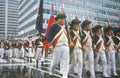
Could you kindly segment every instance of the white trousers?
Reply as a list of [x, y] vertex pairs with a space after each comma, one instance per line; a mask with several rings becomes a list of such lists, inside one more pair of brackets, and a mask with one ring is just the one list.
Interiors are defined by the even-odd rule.
[[14, 48], [14, 52], [13, 56], [16, 58], [19, 58], [19, 53], [20, 55], [19, 50], [18, 48]]
[[13, 50], [11, 48], [7, 50], [5, 50], [5, 55], [8, 57], [12, 57], [13, 55]]
[[22, 47], [20, 50], [20, 57], [24, 58], [25, 54], [25, 49]]
[[32, 49], [33, 48], [28, 48], [28, 57], [34, 57], [34, 53]]
[[93, 50], [86, 50], [84, 53], [84, 63], [89, 62], [87, 63], [88, 65], [85, 64], [84, 66], [86, 67], [84, 67], [86, 71], [87, 68], [90, 72], [91, 76], [90, 78], [95, 78], [95, 74], [94, 63], [94, 57]]
[[73, 51], [72, 55], [71, 56], [71, 60], [70, 69], [74, 68], [74, 73], [78, 73], [79, 78], [82, 78], [82, 74], [83, 64], [83, 53], [81, 49], [79, 48], [75, 48]]
[[97, 56], [96, 59], [96, 63], [95, 61], [96, 65], [98, 64], [101, 59], [102, 62], [102, 69], [103, 75], [104, 77], [108, 77], [107, 68], [107, 61], [106, 57], [105, 50], [100, 50], [102, 51], [99, 51]]
[[13, 55], [13, 49], [10, 48], [8, 54], [9, 52], [9, 56], [7, 56], [11, 58]]
[[[115, 51], [113, 50], [109, 50], [107, 56], [108, 60], [107, 58], [108, 62], [109, 69], [111, 68], [109, 67], [111, 67], [113, 75], [116, 75], [116, 66], [115, 55]], [[109, 70], [107, 70], [109, 71], [111, 70]]]
[[35, 59], [38, 60], [42, 57], [42, 48], [37, 48], [35, 56]]
[[3, 58], [4, 56], [4, 48], [0, 48], [0, 57]]
[[60, 61], [60, 71], [63, 76], [62, 78], [68, 78], [69, 64], [69, 47], [67, 46], [56, 46], [53, 52], [53, 60], [50, 68], [50, 72], [53, 73], [54, 70], [59, 63]]

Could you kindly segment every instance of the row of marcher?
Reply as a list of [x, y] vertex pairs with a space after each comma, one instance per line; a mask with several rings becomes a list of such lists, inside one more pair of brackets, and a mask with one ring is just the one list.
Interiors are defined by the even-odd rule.
[[[42, 51], [43, 49], [43, 44], [41, 40], [43, 40], [40, 35], [40, 40], [39, 38], [35, 40], [36, 41], [33, 41], [31, 36], [27, 38], [29, 39], [27, 40], [6, 40], [8, 41], [1, 40], [0, 43], [0, 58], [9, 58], [7, 59], [12, 58], [20, 58], [24, 59], [25, 58], [29, 58], [27, 59], [29, 63], [30, 62], [33, 61], [31, 59], [33, 58], [40, 59], [40, 56], [41, 58], [43, 54], [41, 55], [39, 52], [38, 54], [39, 51], [42, 52], [40, 51], [44, 52]], [[39, 33], [38, 36], [39, 37]]]
[[[17, 58], [21, 58], [28, 57], [28, 61], [31, 62], [31, 58], [35, 58], [37, 61], [38, 63], [38, 60], [42, 60], [40, 59], [45, 56], [44, 53], [45, 50], [48, 51], [48, 50], [52, 52], [53, 56], [53, 60], [49, 71], [51, 76], [53, 74], [54, 70], [59, 63], [60, 65], [60, 73], [62, 76], [62, 78], [68, 78], [68, 74], [73, 70], [73, 73], [79, 77], [77, 78], [86, 78], [84, 74], [83, 76], [84, 73], [89, 72], [90, 76], [89, 78], [95, 78], [95, 71], [99, 71], [99, 66], [102, 65], [102, 72], [103, 77], [111, 77], [111, 75], [115, 76], [119, 76], [118, 75], [116, 71], [116, 62], [115, 57], [116, 55], [120, 58], [120, 32], [120, 28], [115, 27], [114, 29], [111, 26], [104, 28], [100, 24], [96, 25], [91, 29], [90, 27], [91, 21], [87, 20], [83, 21], [81, 25], [81, 27], [79, 27], [80, 22], [81, 23], [78, 19], [74, 19], [72, 20], [70, 25], [70, 29], [66, 29], [65, 22], [66, 15], [64, 14], [58, 14], [55, 19], [57, 21], [53, 24], [52, 24], [50, 28], [46, 37], [42, 37], [44, 36], [40, 34], [37, 34], [39, 38], [34, 41], [32, 41], [32, 37], [31, 36], [27, 39], [29, 40], [15, 41], [1, 41], [0, 44], [0, 57], [3, 58], [7, 57], [8, 58], [14, 57]], [[119, 62], [120, 64], [120, 59], [117, 62]], [[113, 34], [113, 30], [114, 30], [114, 36]]]
[[[50, 50], [53, 50], [53, 61], [50, 68], [50, 75], [52, 75], [56, 66], [60, 63], [60, 72], [62, 76], [62, 78], [68, 78], [68, 74], [70, 73], [73, 68], [74, 72], [74, 73], [78, 75], [78, 78], [87, 78], [85, 77], [84, 77], [83, 73], [88, 72], [89, 72], [90, 76], [89, 78], [95, 78], [95, 71], [99, 71], [99, 65], [102, 65], [102, 76], [106, 78], [111, 77], [111, 75], [115, 76], [119, 76], [118, 75], [116, 71], [116, 63], [115, 56], [116, 54], [120, 54], [120, 28], [117, 28], [117, 26], [114, 30], [114, 37], [113, 34], [113, 30], [112, 26], [111, 26], [104, 28], [100, 24], [96, 25], [91, 29], [90, 28], [91, 21], [87, 20], [83, 21], [81, 25], [81, 27], [79, 27], [79, 25], [81, 22], [77, 19], [73, 19], [71, 22], [70, 26], [70, 30], [68, 29], [66, 29], [66, 19], [65, 21], [66, 15], [64, 14], [58, 14], [55, 19], [57, 21], [53, 24], [52, 24], [48, 32], [48, 34], [46, 37], [49, 47]], [[103, 30], [104, 29], [104, 32]]]

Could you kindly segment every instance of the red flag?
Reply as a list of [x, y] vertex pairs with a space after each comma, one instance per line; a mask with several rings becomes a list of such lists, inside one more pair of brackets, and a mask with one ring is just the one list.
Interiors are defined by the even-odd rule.
[[[48, 25], [46, 29], [45, 38], [48, 34], [49, 29], [54, 22], [54, 8], [52, 3], [52, 9], [50, 18], [48, 22]], [[50, 44], [46, 39], [44, 42], [44, 46], [45, 50], [48, 50], [48, 48], [50, 45]]]
[[45, 36], [47, 36], [48, 32], [49, 29], [54, 22], [54, 8], [52, 3], [52, 9], [50, 18], [48, 22], [48, 25], [46, 29], [46, 33]]

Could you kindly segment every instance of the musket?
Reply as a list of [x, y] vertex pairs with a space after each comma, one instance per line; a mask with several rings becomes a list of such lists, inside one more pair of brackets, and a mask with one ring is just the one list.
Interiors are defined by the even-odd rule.
[[[71, 41], [69, 32], [67, 20], [65, 18], [65, 24], [67, 35], [69, 47], [70, 49], [70, 45]], [[61, 5], [60, 3], [62, 13], [66, 14], [65, 13], [63, 9], [62, 0], [60, 0]]]
[[[75, 15], [76, 13], [75, 19], [78, 19], [77, 7], [76, 5], [75, 10]], [[80, 35], [82, 35], [82, 31], [81, 33], [82, 30], [80, 25], [79, 28]], [[75, 5], [75, 0], [73, 0], [73, 4]]]

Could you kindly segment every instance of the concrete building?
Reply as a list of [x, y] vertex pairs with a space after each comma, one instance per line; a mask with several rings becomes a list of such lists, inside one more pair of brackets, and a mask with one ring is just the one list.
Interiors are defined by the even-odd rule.
[[[77, 15], [79, 19], [80, 20], [82, 21], [86, 19], [84, 18], [87, 18], [93, 22], [92, 24], [94, 24], [98, 22], [102, 23], [103, 24], [108, 21], [109, 21], [112, 26], [118, 26], [119, 21], [120, 5], [120, 0], [61, 0], [62, 1], [62, 6], [61, 6], [61, 5], [60, 0], [42, 0], [44, 1], [44, 7], [43, 5], [44, 9], [43, 12], [44, 14], [43, 19], [44, 17], [43, 28], [45, 29], [47, 25], [49, 17], [50, 17], [51, 9], [51, 5], [53, 2], [54, 6], [54, 12], [55, 10], [54, 15], [55, 15], [60, 12], [61, 7], [62, 7], [63, 7], [64, 10], [67, 16], [67, 20], [69, 21], [73, 19]], [[20, 0], [19, 11], [20, 11], [19, 14], [19, 38], [26, 38], [31, 35], [31, 36], [35, 36], [36, 32], [37, 34], [37, 29], [36, 31], [35, 27], [38, 9], [40, 0]]]
[[18, 23], [18, 0], [0, 0], [0, 39], [15, 39], [17, 35]]

